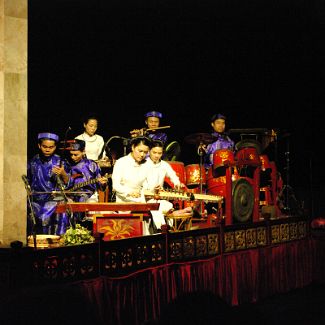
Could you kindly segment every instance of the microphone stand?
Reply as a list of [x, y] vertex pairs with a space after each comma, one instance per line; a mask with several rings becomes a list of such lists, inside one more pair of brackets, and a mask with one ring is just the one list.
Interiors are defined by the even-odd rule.
[[36, 220], [34, 211], [32, 203], [31, 188], [25, 175], [23, 175], [22, 178], [24, 182], [25, 185], [25, 189], [27, 193], [27, 196], [28, 204], [30, 208], [30, 218], [32, 222], [32, 232], [34, 249], [38, 248], [37, 247], [37, 243], [36, 238], [37, 238], [36, 233]]
[[[57, 185], [59, 186], [59, 190], [64, 200], [64, 202], [66, 206], [66, 212], [68, 216], [69, 222], [72, 228], [75, 229], [75, 222], [69, 201], [67, 196], [65, 192], [64, 185], [61, 180], [60, 175], [56, 175]], [[63, 155], [66, 160], [67, 156], [66, 151], [67, 145], [66, 147], [67, 141], [67, 135], [68, 133], [71, 129], [70, 125], [66, 130], [65, 133], [63, 145]], [[62, 166], [62, 159], [60, 165]]]

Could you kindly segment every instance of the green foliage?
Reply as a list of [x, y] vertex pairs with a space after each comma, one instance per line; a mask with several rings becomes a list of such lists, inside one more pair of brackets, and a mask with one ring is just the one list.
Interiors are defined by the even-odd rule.
[[77, 223], [74, 230], [73, 227], [69, 227], [64, 235], [61, 236], [60, 243], [63, 246], [76, 245], [94, 242], [94, 238], [89, 230]]

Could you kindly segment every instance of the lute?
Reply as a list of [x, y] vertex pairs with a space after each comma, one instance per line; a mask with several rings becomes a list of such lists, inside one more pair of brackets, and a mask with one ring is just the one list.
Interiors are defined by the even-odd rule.
[[[71, 192], [81, 188], [88, 185], [93, 184], [99, 181], [99, 178], [95, 178], [82, 182], [80, 182], [75, 185], [70, 189], [67, 190], [70, 192]], [[112, 174], [109, 174], [107, 173], [103, 176], [100, 177], [104, 177], [108, 179], [111, 178]]]

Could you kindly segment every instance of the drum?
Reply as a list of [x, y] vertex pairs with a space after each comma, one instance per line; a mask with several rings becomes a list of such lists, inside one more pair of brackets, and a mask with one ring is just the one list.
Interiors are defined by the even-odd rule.
[[[181, 183], [186, 184], [186, 176], [184, 163], [179, 161], [167, 161], [167, 163], [169, 163], [174, 171], [175, 171]], [[169, 178], [166, 177], [165, 180], [165, 184], [166, 182], [169, 186], [173, 187], [173, 185]]]
[[207, 191], [209, 194], [216, 195], [226, 196], [226, 176], [222, 176], [216, 177], [213, 176], [213, 167], [210, 167], [208, 171], [207, 178]]
[[[58, 235], [53, 235], [37, 234], [36, 237], [36, 247], [39, 248], [45, 248], [56, 247], [60, 246], [60, 236]], [[34, 247], [34, 238], [31, 234], [29, 237], [28, 235], [27, 246], [30, 247]]]
[[198, 187], [200, 187], [200, 178], [202, 178], [202, 185], [206, 185], [206, 176], [205, 167], [203, 166], [201, 166], [201, 174], [200, 171], [200, 165], [198, 164], [190, 164], [185, 167], [186, 177], [186, 186], [190, 189]]
[[257, 167], [257, 166], [261, 165], [261, 163], [259, 155], [257, 149], [253, 147], [247, 147], [241, 149], [237, 152], [235, 157], [239, 166], [244, 166], [244, 165]]
[[213, 155], [213, 167], [214, 169], [225, 166], [226, 165], [225, 162], [234, 163], [234, 156], [233, 151], [232, 151], [228, 149], [218, 149], [220, 150], [216, 150]]
[[[214, 195], [218, 195], [226, 197], [226, 176], [224, 176], [214, 177], [214, 174], [213, 167], [210, 167], [207, 174], [207, 193]], [[239, 177], [238, 173], [236, 168], [235, 167], [231, 176], [232, 180], [232, 182], [236, 181]]]

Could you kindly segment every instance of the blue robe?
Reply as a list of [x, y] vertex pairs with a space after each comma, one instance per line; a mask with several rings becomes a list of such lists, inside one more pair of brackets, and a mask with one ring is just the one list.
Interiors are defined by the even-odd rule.
[[[63, 159], [59, 155], [55, 154], [50, 157], [44, 157], [43, 155], [37, 154], [28, 162], [27, 169], [27, 176], [32, 192], [44, 192], [44, 194], [32, 194], [32, 207], [35, 215], [36, 223], [36, 232], [43, 234], [52, 234], [61, 235], [65, 233], [69, 223], [68, 216], [64, 213], [58, 215], [55, 211], [57, 205], [61, 198], [50, 193], [53, 191], [59, 191], [60, 189], [57, 181], [58, 179], [56, 175], [52, 171], [52, 167], [62, 164], [66, 172], [69, 173], [70, 167], [68, 163]], [[30, 206], [28, 210], [30, 211]]]
[[162, 141], [164, 145], [167, 143], [167, 134], [162, 132], [152, 132], [148, 134], [148, 137], [152, 140], [158, 140]]
[[[84, 158], [75, 165], [72, 165], [71, 170], [71, 176], [67, 187], [71, 190], [76, 186], [80, 185], [85, 182], [94, 181], [94, 182], [75, 189], [75, 191], [84, 192], [84, 193], [70, 196], [74, 202], [86, 202], [97, 190], [99, 188], [103, 190], [106, 188], [102, 185], [96, 180], [101, 176], [101, 170], [97, 163], [90, 159]], [[76, 213], [75, 216], [76, 221], [78, 222], [82, 221], [83, 213]]]
[[207, 146], [207, 150], [205, 155], [204, 158], [204, 165], [206, 169], [210, 169], [208, 168], [213, 165], [213, 159], [214, 153], [216, 150], [223, 149], [228, 149], [232, 151], [234, 151], [234, 141], [229, 138], [226, 134], [222, 134], [215, 132], [211, 134], [213, 135], [212, 136], [216, 138], [216, 141], [215, 141]]

